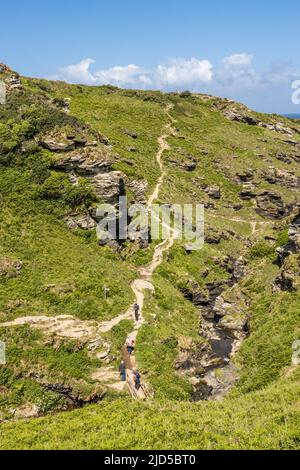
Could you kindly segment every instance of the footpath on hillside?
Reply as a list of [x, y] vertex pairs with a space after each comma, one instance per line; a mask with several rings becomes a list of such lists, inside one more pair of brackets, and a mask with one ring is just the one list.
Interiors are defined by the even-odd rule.
[[[160, 266], [163, 261], [164, 255], [174, 244], [176, 236], [175, 230], [168, 226], [170, 235], [171, 236], [155, 247], [154, 253], [150, 264], [146, 267], [142, 267], [139, 271], [140, 277], [131, 284], [131, 288], [135, 296], [136, 302], [140, 306], [139, 315], [139, 319], [137, 322], [132, 307], [127, 311], [126, 316], [133, 316], [135, 324], [134, 330], [128, 335], [127, 342], [134, 342], [135, 348], [139, 346], [137, 340], [139, 330], [146, 321], [143, 314], [144, 300], [145, 296], [144, 291], [147, 290], [154, 292], [154, 287], [152, 283], [152, 276], [155, 270]], [[165, 131], [158, 139], [159, 149], [156, 155], [156, 160], [160, 170], [160, 176], [154, 189], [147, 202], [148, 211], [152, 213], [152, 207], [155, 201], [158, 199], [161, 186], [163, 185], [166, 174], [162, 160], [163, 153], [170, 148], [166, 140], [174, 131], [171, 124], [177, 122], [170, 114], [171, 105], [169, 105], [165, 111], [170, 121], [165, 127]], [[126, 381], [132, 397], [139, 399], [148, 399], [151, 395], [150, 387], [142, 380], [140, 388], [137, 391], [134, 381], [134, 373], [138, 368], [137, 361], [134, 352], [130, 355], [125, 344], [122, 350], [122, 355], [126, 368]]]

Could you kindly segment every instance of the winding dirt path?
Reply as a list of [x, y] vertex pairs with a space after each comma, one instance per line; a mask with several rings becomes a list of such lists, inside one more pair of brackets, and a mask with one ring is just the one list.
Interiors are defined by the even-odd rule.
[[[163, 261], [164, 253], [168, 251], [174, 244], [176, 236], [176, 231], [170, 227], [165, 227], [170, 230], [170, 236], [160, 244], [156, 246], [151, 263], [146, 267], [142, 267], [139, 271], [140, 277], [131, 284], [131, 288], [135, 296], [136, 302], [140, 307], [139, 318], [138, 323], [135, 319], [132, 306], [125, 314], [127, 316], [131, 315], [135, 323], [135, 328], [128, 336], [127, 341], [134, 341], [136, 347], [138, 332], [145, 322], [143, 314], [143, 310], [145, 294], [144, 291], [147, 290], [154, 292], [154, 287], [152, 283], [152, 276], [155, 270], [160, 266]], [[170, 149], [166, 139], [172, 134], [173, 130], [170, 123], [165, 126], [165, 133], [158, 138], [159, 149], [156, 155], [156, 160], [160, 170], [161, 174], [155, 187], [147, 202], [148, 211], [153, 214], [152, 205], [158, 199], [160, 190], [165, 178], [166, 174], [162, 160], [162, 156], [165, 151]], [[137, 391], [134, 386], [134, 372], [138, 367], [135, 355], [129, 355], [125, 344], [123, 350], [123, 358], [125, 362], [127, 375], [127, 382], [130, 392], [134, 398], [140, 399], [144, 399], [148, 398], [150, 394], [148, 386], [142, 381], [142, 387]], [[168, 106], [165, 110], [166, 114], [172, 123], [177, 122], [169, 113], [172, 106]]]

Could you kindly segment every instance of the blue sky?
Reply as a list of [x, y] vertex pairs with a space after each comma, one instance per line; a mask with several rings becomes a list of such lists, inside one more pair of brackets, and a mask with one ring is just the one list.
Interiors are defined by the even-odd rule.
[[108, 1], [96, 0], [11, 0], [1, 4], [0, 59], [22, 74], [32, 76], [62, 79], [76, 83], [80, 82], [95, 85], [109, 82], [124, 87], [176, 90], [190, 89], [194, 91], [207, 92], [239, 100], [258, 110], [270, 112], [289, 112], [300, 113], [300, 105], [292, 104], [292, 81], [300, 78], [300, 57], [299, 53], [300, 35], [300, 0], [253, 0], [248, 2], [240, 0], [212, 0], [208, 1], [192, 0], [112, 0]]

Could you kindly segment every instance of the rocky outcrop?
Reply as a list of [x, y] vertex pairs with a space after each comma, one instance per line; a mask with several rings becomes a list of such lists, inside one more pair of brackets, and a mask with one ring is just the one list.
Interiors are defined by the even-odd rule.
[[[179, 147], [178, 147], [175, 154], [174, 154], [168, 158], [168, 162], [173, 166], [179, 169], [181, 169], [188, 172], [192, 172], [196, 169], [198, 164], [197, 159], [196, 157], [183, 148]], [[178, 139], [178, 135], [179, 129], [177, 129], [175, 135]]]
[[[244, 258], [233, 259], [228, 256], [221, 259], [211, 259], [229, 273], [230, 277], [227, 282], [205, 283], [202, 288], [195, 282], [190, 280], [182, 291], [185, 297], [199, 307], [202, 319], [200, 334], [202, 341], [196, 343], [191, 340], [178, 340], [179, 353], [174, 365], [178, 373], [188, 378], [193, 387], [193, 401], [212, 399], [218, 399], [228, 392], [237, 380], [237, 374], [234, 366], [230, 361], [237, 351], [248, 334], [248, 305], [236, 283], [246, 275], [246, 262]], [[209, 268], [202, 273], [203, 278], [207, 278], [209, 274]], [[227, 291], [227, 286], [233, 286]]]
[[300, 289], [300, 255], [294, 255], [292, 254], [284, 260], [284, 261], [279, 274], [276, 279], [273, 286], [274, 291], [284, 291], [291, 292], [296, 291]]
[[215, 107], [223, 112], [224, 116], [231, 121], [234, 121], [242, 123], [253, 126], [257, 126], [270, 131], [282, 134], [289, 136], [293, 136], [295, 132], [299, 134], [299, 130], [296, 128], [286, 127], [281, 121], [273, 119], [271, 122], [265, 122], [261, 121], [258, 117], [254, 115], [252, 111], [245, 106], [241, 104], [236, 103], [229, 100], [217, 100], [214, 106]]
[[237, 282], [238, 281], [246, 276], [247, 266], [246, 260], [242, 256], [236, 260], [233, 261], [233, 282]]
[[0, 256], [0, 277], [4, 277], [11, 278], [16, 277], [20, 272], [23, 266], [22, 262], [20, 261], [16, 261], [12, 260], [9, 258], [4, 256]]
[[53, 164], [53, 167], [58, 170], [77, 174], [78, 176], [82, 176], [86, 177], [95, 175], [99, 173], [104, 173], [110, 171], [113, 163], [113, 159], [107, 151], [101, 147], [93, 149], [86, 148], [67, 153], [67, 155], [60, 158]]
[[217, 323], [217, 328], [220, 329], [226, 330], [228, 334], [236, 340], [240, 340], [245, 338], [245, 329], [247, 322], [246, 311], [247, 313], [247, 306], [244, 298], [239, 294], [233, 291], [226, 291], [226, 294], [221, 295], [216, 299], [215, 304], [213, 309], [215, 316], [215, 320]]
[[190, 157], [183, 161], [182, 161], [178, 159], [170, 158], [168, 159], [169, 163], [170, 163], [177, 168], [181, 169], [185, 171], [190, 172], [194, 171], [197, 167], [197, 161], [195, 157], [191, 156], [188, 156]]
[[35, 418], [40, 416], [40, 410], [38, 406], [34, 404], [28, 403], [14, 409], [10, 409], [10, 413], [11, 413], [14, 419], [24, 419]]
[[240, 198], [243, 200], [251, 200], [255, 198], [256, 196], [256, 187], [251, 184], [246, 185], [245, 183], [243, 186], [243, 188], [240, 193]]
[[268, 169], [264, 171], [263, 176], [263, 177], [268, 183], [280, 185], [288, 188], [292, 188], [299, 189], [300, 187], [300, 177], [296, 176], [294, 172], [292, 171], [279, 169], [274, 167], [269, 167]]
[[218, 200], [221, 199], [221, 190], [219, 186], [217, 185], [209, 185], [203, 187], [204, 191], [207, 193], [210, 198]]
[[7, 90], [10, 91], [17, 89], [19, 90], [22, 89], [22, 84], [20, 79], [18, 75], [15, 74], [15, 75], [10, 76], [5, 79], [5, 82], [7, 86]]
[[[111, 154], [110, 149], [96, 140], [87, 140], [92, 136], [86, 135], [80, 135], [74, 136], [75, 132], [63, 132], [54, 139], [49, 136], [41, 142], [43, 146], [58, 154], [52, 168], [69, 173], [72, 184], [77, 185], [79, 177], [83, 177], [89, 180], [95, 193], [102, 202], [116, 205], [120, 196], [125, 194], [125, 175], [121, 172], [112, 170], [112, 165], [116, 161], [117, 157]], [[76, 224], [87, 226], [92, 226], [92, 221], [85, 216], [82, 216], [82, 221], [75, 220], [72, 227], [74, 229]]]
[[227, 240], [229, 239], [229, 235], [228, 233], [224, 231], [220, 232], [212, 228], [209, 228], [206, 232], [205, 238], [205, 242], [212, 245], [216, 244], [220, 244], [222, 240]]
[[62, 383], [49, 383], [38, 380], [42, 387], [50, 391], [62, 396], [67, 400], [68, 408], [72, 407], [81, 408], [89, 404], [93, 404], [97, 403], [103, 399], [106, 393], [104, 389], [100, 386], [87, 387], [86, 382], [80, 382], [74, 386], [69, 386]]
[[0, 73], [14, 73], [12, 69], [5, 64], [4, 63], [0, 63]]
[[7, 92], [8, 93], [14, 90], [20, 90], [22, 89], [22, 85], [20, 77], [18, 73], [14, 71], [5, 64], [4, 63], [0, 63], [0, 71], [3, 75], [4, 82], [6, 86], [6, 90]]
[[192, 341], [189, 344], [186, 340], [184, 345], [179, 339], [178, 343], [179, 353], [174, 363], [174, 367], [180, 375], [187, 376], [193, 380], [202, 377], [207, 369], [220, 366], [223, 364], [222, 358], [215, 355], [214, 354], [211, 347], [208, 342], [204, 341], [202, 343], [198, 344]]
[[228, 119], [232, 121], [235, 121], [243, 123], [250, 125], [257, 125], [259, 124], [259, 120], [253, 117], [248, 114], [242, 113], [232, 109], [231, 109], [224, 111], [224, 116]]
[[128, 183], [126, 179], [126, 186], [134, 192], [135, 200], [139, 203], [144, 203], [146, 199], [146, 192], [148, 188], [148, 182], [145, 180], [136, 180], [128, 181]]
[[275, 156], [278, 160], [290, 165], [291, 164], [294, 162], [299, 163], [300, 163], [300, 152], [299, 150], [299, 154], [295, 153], [277, 152], [275, 155]]
[[87, 214], [79, 214], [69, 215], [66, 220], [67, 225], [69, 229], [73, 230], [79, 228], [83, 230], [90, 230], [95, 228], [97, 224], [95, 220], [93, 219], [89, 213], [85, 213]]
[[280, 193], [269, 191], [264, 191], [256, 196], [257, 210], [256, 208], [257, 213], [263, 216], [274, 219], [278, 219], [282, 218], [289, 213], [290, 208], [287, 207], [284, 202]]
[[248, 183], [252, 182], [252, 181], [254, 177], [254, 171], [250, 169], [248, 169], [241, 172], [237, 173], [237, 182], [240, 183]]
[[282, 122], [270, 123], [259, 122], [258, 125], [261, 127], [271, 131], [287, 135], [293, 136], [294, 133], [292, 129], [288, 127], [284, 127], [284, 126]]
[[300, 213], [293, 220], [289, 228], [289, 240], [287, 244], [277, 249], [278, 261], [281, 267], [280, 272], [275, 280], [273, 287], [275, 291], [281, 290], [282, 291], [294, 291], [300, 289]]
[[194, 305], [199, 306], [206, 305], [210, 302], [209, 301], [210, 298], [208, 289], [206, 287], [202, 288], [200, 286], [197, 282], [190, 280], [189, 280], [186, 285], [185, 287], [180, 288], [181, 293], [185, 296], [184, 297], [191, 301]]
[[118, 204], [119, 196], [123, 196], [126, 194], [125, 185], [125, 175], [121, 172], [117, 171], [113, 171], [108, 173], [103, 174], [99, 174], [95, 176], [90, 180], [96, 193], [99, 198], [104, 202], [114, 205]]
[[55, 128], [52, 132], [45, 135], [41, 135], [39, 138], [39, 144], [48, 150], [52, 152], [69, 152], [76, 149], [86, 147], [94, 147], [101, 143], [101, 138], [98, 134], [90, 132], [84, 130], [65, 128], [61, 129]]

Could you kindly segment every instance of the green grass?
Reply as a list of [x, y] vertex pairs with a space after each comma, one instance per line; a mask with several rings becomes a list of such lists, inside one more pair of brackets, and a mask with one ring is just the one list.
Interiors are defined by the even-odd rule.
[[142, 403], [124, 399], [89, 407], [81, 410], [29, 421], [1, 424], [1, 430], [0, 449], [74, 449], [134, 450], [138, 449], [153, 450], [239, 450], [244, 449], [259, 450], [286, 450], [299, 449], [300, 431], [299, 381], [295, 379], [284, 380], [261, 391], [252, 393], [233, 400], [226, 399], [221, 403], [202, 403], [198, 404], [166, 402], [156, 403]]
[[[199, 95], [180, 96], [105, 87], [88, 87], [41, 80], [22, 79], [24, 90], [10, 95], [8, 105], [0, 107], [0, 257], [22, 262], [22, 269], [0, 277], [0, 323], [27, 315], [71, 315], [82, 320], [108, 320], [126, 311], [135, 299], [129, 285], [138, 276], [138, 267], [147, 265], [152, 259], [155, 241], [146, 250], [128, 242], [121, 254], [98, 246], [95, 231], [68, 230], [65, 218], [74, 213], [82, 213], [99, 202], [90, 184], [83, 177], [75, 188], [66, 174], [53, 170], [53, 163], [58, 157], [37, 144], [40, 136], [64, 128], [92, 137], [98, 133], [110, 141], [103, 151], [113, 162], [113, 168], [125, 172], [126, 182], [147, 181], [146, 197], [153, 190], [160, 173], [155, 157], [158, 149], [158, 139], [169, 119], [165, 109], [171, 103], [176, 133], [167, 138], [171, 149], [163, 154], [166, 177], [159, 196], [160, 203], [214, 203], [205, 213], [205, 229], [225, 233], [225, 238], [215, 245], [206, 243], [201, 251], [187, 254], [182, 241], [175, 244], [153, 276], [154, 294], [147, 293], [144, 312], [146, 320], [138, 335], [137, 360], [143, 376], [155, 392], [155, 400], [145, 403], [135, 402], [115, 392], [109, 392], [101, 404], [68, 413], [50, 415], [40, 419], [0, 424], [0, 448], [29, 449], [290, 449], [300, 448], [299, 369], [291, 372], [292, 342], [299, 339], [299, 292], [273, 292], [272, 285], [279, 272], [275, 249], [288, 243], [288, 218], [278, 222], [263, 218], [256, 213], [254, 201], [241, 201], [238, 174], [252, 168], [257, 190], [276, 190], [286, 203], [296, 203], [297, 191], [279, 184], [271, 185], [264, 180], [264, 172], [272, 165], [300, 176], [299, 164], [288, 165], [276, 159], [276, 152], [294, 152], [283, 141], [282, 135], [257, 127], [229, 121], [216, 107], [217, 100]], [[191, 338], [195, 348], [205, 340], [200, 335], [200, 312], [181, 292], [192, 285], [206, 295], [207, 284], [222, 284], [226, 295], [241, 295], [247, 300], [250, 334], [234, 359], [240, 376], [238, 384], [222, 403], [191, 403], [191, 384], [175, 372], [174, 363], [178, 355], [180, 337]], [[7, 342], [8, 364], [0, 367], [0, 411], [2, 419], [11, 417], [12, 409], [32, 403], [44, 414], [62, 409], [66, 402], [60, 396], [46, 390], [30, 373], [38, 372], [45, 381], [68, 384], [86, 397], [97, 385], [91, 379], [91, 373], [102, 364], [89, 355], [84, 345], [77, 341], [58, 341], [28, 327], [5, 329], [0, 325], [0, 340]], [[123, 321], [102, 337], [111, 343], [112, 366], [117, 369], [122, 345], [133, 326], [131, 321]], [[234, 292], [226, 289], [230, 276], [221, 261], [241, 257], [246, 258], [248, 275], [237, 284]], [[184, 171], [169, 160], [185, 162], [191, 155], [198, 165], [193, 172]], [[205, 185], [220, 186], [221, 200], [211, 200], [205, 192]], [[70, 114], [63, 113], [52, 101], [70, 98]], [[106, 300], [103, 294], [104, 285], [111, 290]], [[269, 122], [274, 117], [259, 115], [260, 119]], [[129, 200], [134, 202], [135, 194], [128, 189]], [[253, 234], [252, 221], [257, 221], [257, 231]]]

